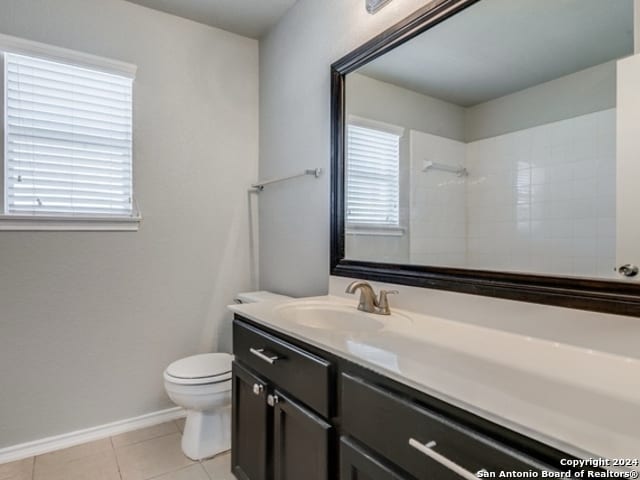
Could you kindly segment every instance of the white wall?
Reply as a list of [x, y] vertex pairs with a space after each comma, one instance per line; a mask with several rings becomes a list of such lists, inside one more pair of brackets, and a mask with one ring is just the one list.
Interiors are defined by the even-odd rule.
[[461, 141], [465, 140], [465, 108], [454, 104], [385, 82], [380, 81], [357, 73], [347, 75], [346, 82], [346, 113], [395, 125], [430, 133], [438, 136]]
[[[328, 170], [330, 158], [330, 65], [350, 51], [427, 3], [423, 0], [396, 0], [372, 16], [366, 12], [364, 0], [299, 0], [260, 43], [260, 175], [265, 178], [297, 172], [305, 168], [322, 167]], [[317, 180], [307, 178], [284, 183], [265, 190], [260, 198], [260, 276], [262, 288], [299, 296], [326, 293], [329, 264], [329, 173]]]
[[612, 108], [616, 106], [616, 61], [610, 61], [546, 82], [468, 108], [465, 112], [465, 140], [468, 142], [550, 123]]
[[139, 68], [135, 86], [134, 167], [136, 194], [145, 219], [138, 233], [86, 233], [0, 232], [0, 448], [6, 446], [134, 416], [171, 406], [162, 385], [162, 371], [171, 360], [198, 352], [230, 348], [229, 315], [224, 308], [236, 291], [251, 288], [247, 187], [257, 176], [258, 112], [258, 45], [255, 41], [147, 9], [121, 0], [3, 0], [0, 4], [0, 32], [137, 64]]

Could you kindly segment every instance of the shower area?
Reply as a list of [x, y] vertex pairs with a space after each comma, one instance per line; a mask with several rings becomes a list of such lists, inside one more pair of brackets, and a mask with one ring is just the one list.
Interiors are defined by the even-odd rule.
[[615, 107], [466, 142], [414, 130], [410, 130], [409, 241], [409, 260], [413, 264], [588, 276], [613, 276], [615, 263], [615, 213], [616, 194]]

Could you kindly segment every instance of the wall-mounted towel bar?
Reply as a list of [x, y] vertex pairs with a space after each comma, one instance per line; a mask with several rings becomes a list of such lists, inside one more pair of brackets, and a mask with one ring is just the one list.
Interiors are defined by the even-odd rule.
[[315, 178], [319, 178], [323, 172], [323, 168], [316, 168], [314, 169], [308, 169], [303, 172], [296, 174], [284, 177], [277, 178], [255, 183], [251, 185], [251, 188], [259, 192], [263, 190], [265, 186], [275, 183], [304, 176], [314, 176]]
[[424, 161], [424, 165], [422, 171], [426, 172], [431, 169], [434, 170], [438, 170], [450, 172], [455, 174], [460, 177], [468, 176], [468, 170], [463, 167], [457, 167], [426, 160], [428, 161]]

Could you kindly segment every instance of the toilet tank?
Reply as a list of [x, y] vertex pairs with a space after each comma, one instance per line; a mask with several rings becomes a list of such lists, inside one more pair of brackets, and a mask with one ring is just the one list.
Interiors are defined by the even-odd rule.
[[262, 302], [262, 301], [285, 300], [291, 300], [294, 298], [287, 296], [278, 294], [266, 291], [256, 291], [250, 292], [238, 293], [234, 299], [235, 303], [241, 304]]

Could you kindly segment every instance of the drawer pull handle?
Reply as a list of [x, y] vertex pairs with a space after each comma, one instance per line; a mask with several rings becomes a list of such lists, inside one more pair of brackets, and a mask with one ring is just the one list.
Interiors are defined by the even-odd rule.
[[478, 480], [477, 476], [451, 460], [433, 450], [436, 445], [435, 441], [428, 442], [427, 444], [423, 444], [412, 438], [409, 441], [409, 445], [430, 458], [462, 477], [468, 480]]
[[249, 351], [254, 355], [264, 361], [270, 364], [274, 364], [279, 358], [279, 357], [275, 355], [269, 356], [264, 353], [264, 349], [260, 349], [250, 348]]

